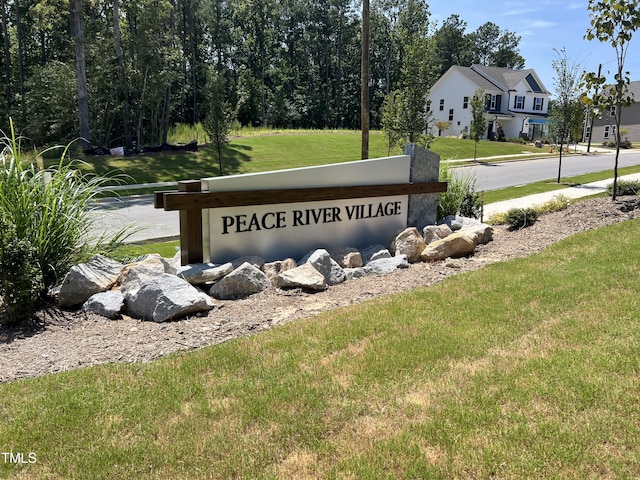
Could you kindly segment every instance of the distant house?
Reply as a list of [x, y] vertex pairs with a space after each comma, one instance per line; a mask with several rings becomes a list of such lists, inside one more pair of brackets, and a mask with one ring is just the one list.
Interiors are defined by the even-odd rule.
[[[627, 133], [622, 136], [622, 139], [627, 138], [632, 142], [640, 142], [640, 81], [635, 81], [629, 83], [629, 94], [633, 96], [634, 102], [631, 106], [623, 107], [621, 118], [621, 130], [624, 129]], [[588, 141], [591, 134], [593, 134], [591, 139], [592, 143], [615, 142], [615, 120], [613, 117], [614, 112], [600, 112], [599, 118], [595, 118], [593, 122], [593, 129], [591, 129], [588, 121], [585, 126], [584, 141]]]
[[549, 99], [550, 95], [533, 69], [517, 70], [479, 65], [469, 67], [453, 66], [433, 85], [427, 97], [427, 107], [433, 114], [434, 124], [450, 126], [445, 130], [435, 127], [434, 136], [461, 136], [469, 133], [472, 118], [471, 111], [471, 100], [478, 88], [484, 88], [486, 96], [486, 108], [487, 130], [484, 138], [495, 139], [499, 128], [502, 127], [506, 138], [516, 138], [525, 136], [531, 140], [539, 139], [546, 134]]

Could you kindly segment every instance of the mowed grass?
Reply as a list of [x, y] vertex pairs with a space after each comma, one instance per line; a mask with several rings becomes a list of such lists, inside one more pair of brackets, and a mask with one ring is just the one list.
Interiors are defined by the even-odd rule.
[[[223, 152], [223, 175], [251, 173], [353, 161], [361, 159], [361, 133], [352, 131], [326, 131], [310, 132], [306, 131], [298, 133], [255, 135], [233, 139]], [[197, 152], [167, 152], [152, 154], [139, 154], [123, 157], [99, 156], [86, 156], [87, 168], [101, 175], [125, 172], [128, 176], [125, 183], [132, 184], [151, 183], [204, 178], [220, 174], [217, 154], [212, 146], [201, 146]], [[451, 138], [437, 138], [430, 149], [442, 156], [443, 161], [450, 158], [473, 158], [474, 141]], [[499, 142], [480, 141], [478, 147], [478, 158], [497, 155], [518, 155], [525, 151], [540, 153], [540, 149], [524, 145]], [[370, 133], [369, 159], [402, 154], [402, 149], [395, 149], [389, 153], [385, 137], [382, 132], [374, 131]]]
[[0, 451], [37, 453], [37, 464], [0, 464], [1, 478], [153, 479], [384, 478], [639, 478], [640, 472], [640, 223], [636, 220], [611, 227], [573, 236], [532, 257], [490, 265], [477, 271], [452, 277], [435, 286], [386, 297], [285, 325], [267, 332], [188, 353], [175, 354], [149, 364], [121, 364], [100, 366], [0, 385]]

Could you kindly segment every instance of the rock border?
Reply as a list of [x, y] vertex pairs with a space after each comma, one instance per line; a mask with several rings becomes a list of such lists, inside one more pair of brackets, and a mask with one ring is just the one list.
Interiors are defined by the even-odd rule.
[[260, 257], [243, 257], [225, 264], [204, 263], [179, 266], [179, 252], [171, 260], [156, 254], [144, 255], [125, 265], [98, 254], [86, 263], [73, 266], [65, 277], [57, 293], [58, 306], [70, 309], [77, 308], [115, 320], [123, 314], [144, 320], [163, 322], [209, 311], [217, 306], [216, 300], [231, 300], [242, 299], [270, 288], [281, 289], [300, 289], [310, 292], [318, 292], [349, 280], [367, 275], [384, 275], [418, 262], [428, 262], [471, 255], [478, 244], [486, 244], [493, 239], [493, 227], [473, 219], [451, 215], [436, 225], [425, 226], [421, 234], [416, 227], [409, 227], [395, 235], [388, 248], [381, 245], [371, 245], [361, 250], [351, 247], [314, 250], [298, 261], [290, 258], [268, 263]]

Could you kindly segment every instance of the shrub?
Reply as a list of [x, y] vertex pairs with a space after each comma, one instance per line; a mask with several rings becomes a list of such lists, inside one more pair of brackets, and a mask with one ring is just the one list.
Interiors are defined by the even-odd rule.
[[33, 314], [37, 306], [40, 293], [42, 289], [42, 279], [35, 250], [28, 240], [17, 238], [15, 227], [2, 211], [0, 213], [0, 297], [2, 297], [2, 303], [0, 307], [0, 323], [14, 323]]
[[550, 200], [544, 203], [533, 207], [537, 214], [540, 215], [560, 211], [567, 209], [571, 204], [571, 200], [563, 195], [561, 194], [557, 194]]
[[537, 211], [533, 208], [515, 208], [508, 211], [506, 215], [506, 222], [511, 230], [519, 229], [531, 226], [537, 221], [538, 215]]
[[439, 194], [438, 198], [437, 215], [438, 221], [446, 216], [459, 214], [468, 217], [475, 218], [479, 218], [482, 207], [482, 202], [480, 196], [476, 191], [476, 181], [474, 175], [467, 173], [460, 173], [461, 170], [454, 171], [448, 164], [443, 162], [440, 166], [440, 181], [444, 181], [448, 182], [447, 191]]
[[98, 249], [104, 249], [106, 244], [115, 238], [119, 241], [126, 236], [120, 231], [111, 239], [104, 236], [91, 239], [93, 219], [90, 203], [99, 192], [98, 188], [107, 184], [110, 179], [84, 174], [76, 168], [77, 162], [65, 161], [67, 149], [63, 150], [59, 164], [46, 170], [22, 159], [19, 143], [15, 136], [12, 124], [11, 137], [3, 140], [4, 148], [0, 154], [0, 213], [10, 227], [9, 247], [3, 248], [3, 255], [18, 266], [28, 262], [38, 268], [37, 285], [28, 288], [28, 279], [19, 277], [31, 275], [30, 269], [16, 267], [15, 272], [4, 264], [0, 283], [6, 285], [12, 282], [21, 285], [21, 291], [31, 290], [33, 303], [40, 297], [45, 297], [49, 289], [56, 286], [72, 265], [82, 260]]
[[[637, 195], [640, 190], [640, 181], [635, 180], [618, 180], [616, 188], [616, 196]], [[613, 191], [613, 182], [607, 186], [607, 194], [612, 197]]]
[[[620, 144], [620, 148], [625, 149], [630, 149], [632, 148], [632, 144], [629, 140], [625, 138], [624, 140], [621, 140]], [[603, 147], [614, 148], [616, 147], [616, 142], [614, 141], [603, 141], [602, 145]]]

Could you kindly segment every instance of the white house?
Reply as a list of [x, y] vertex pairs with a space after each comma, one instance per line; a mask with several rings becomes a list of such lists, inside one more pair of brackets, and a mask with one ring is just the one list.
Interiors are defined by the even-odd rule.
[[[501, 125], [506, 138], [516, 138], [525, 136], [531, 140], [540, 139], [546, 132], [549, 99], [551, 95], [544, 86], [533, 69], [517, 70], [479, 65], [469, 67], [453, 66], [433, 85], [427, 97], [427, 109], [432, 112], [434, 121], [434, 136], [459, 136], [469, 133], [472, 118], [471, 101], [477, 89], [484, 88], [486, 97], [486, 108], [487, 132], [484, 138], [494, 139]], [[435, 127], [435, 122], [448, 122], [449, 128], [442, 130]]]

